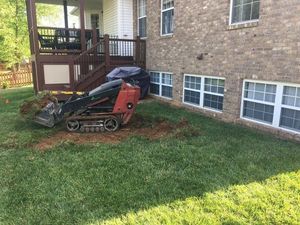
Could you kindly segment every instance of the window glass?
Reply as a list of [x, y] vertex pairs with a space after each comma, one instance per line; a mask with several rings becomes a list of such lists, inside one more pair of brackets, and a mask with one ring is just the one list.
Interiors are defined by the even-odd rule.
[[172, 10], [169, 10], [162, 12], [162, 33], [163, 35], [168, 34], [172, 34], [173, 32], [173, 23], [174, 13], [174, 9], [170, 9]]
[[255, 20], [259, 19], [259, 12], [260, 0], [232, 0], [232, 14], [231, 23], [235, 23], [244, 22], [248, 21]]
[[174, 0], [163, 0], [163, 10], [168, 9], [174, 7]]
[[275, 102], [276, 92], [276, 85], [265, 84], [259, 83], [246, 82], [245, 85], [244, 97], [248, 99], [270, 102], [274, 103]]
[[139, 0], [138, 5], [138, 28], [139, 36], [142, 37], [142, 38], [147, 36], [147, 18], [146, 16], [147, 4], [146, 0]]
[[143, 38], [147, 36], [147, 18], [145, 17], [141, 18], [139, 20], [139, 36]]
[[157, 95], [161, 94], [160, 93], [160, 88], [158, 84], [151, 83], [150, 86], [150, 93]]
[[172, 98], [173, 96], [173, 91], [172, 82], [173, 84], [172, 78], [172, 74], [168, 73], [154, 72], [150, 72], [150, 93], [153, 94], [164, 97], [168, 98]]
[[173, 96], [172, 91], [173, 93], [173, 91], [172, 87], [168, 86], [166, 86], [162, 85], [162, 95], [163, 97], [172, 98]]
[[290, 128], [293, 130], [300, 131], [300, 109], [299, 111], [291, 109], [286, 108], [282, 108], [281, 115], [280, 126], [286, 128]]
[[186, 76], [185, 77], [185, 88], [193, 89], [197, 90], [201, 90], [201, 79], [200, 77]]
[[153, 83], [160, 83], [160, 74], [158, 73], [150, 72], [150, 82]]
[[146, 16], [146, 0], [139, 0], [139, 17], [143, 17]]
[[172, 75], [170, 74], [162, 73], [162, 84], [172, 85]]
[[184, 93], [184, 102], [193, 104], [198, 105], [200, 105], [200, 92], [193, 91], [189, 90], [185, 90]]
[[223, 110], [223, 102], [224, 98], [223, 96], [219, 96], [208, 94], [204, 94], [204, 106], [207, 107], [219, 110], [221, 110], [219, 111]]
[[245, 117], [254, 119], [272, 124], [273, 120], [274, 108], [274, 106], [267, 105], [254, 102], [246, 101], [244, 101], [244, 105], [243, 116]]
[[300, 107], [300, 88], [285, 86], [284, 87], [282, 103], [283, 105], [287, 105], [296, 107]]
[[224, 94], [224, 84], [225, 84], [224, 80], [219, 79], [205, 78], [205, 91], [210, 92], [222, 94]]

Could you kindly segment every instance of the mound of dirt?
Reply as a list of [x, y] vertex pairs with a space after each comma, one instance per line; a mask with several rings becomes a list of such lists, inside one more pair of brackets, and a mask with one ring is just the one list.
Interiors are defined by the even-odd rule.
[[[166, 119], [160, 118], [153, 119], [139, 115], [136, 113], [128, 125], [123, 127], [119, 130], [117, 132], [111, 133], [106, 132], [102, 133], [70, 133], [66, 131], [60, 131], [54, 135], [43, 139], [37, 144], [34, 147], [39, 150], [44, 151], [64, 142], [70, 142], [76, 144], [99, 143], [113, 144], [117, 144], [131, 136], [141, 136], [146, 138], [150, 140], [155, 140], [173, 135], [177, 138], [184, 138], [190, 135], [190, 126], [187, 120], [183, 119], [178, 123], [172, 123]], [[199, 132], [191, 132], [192, 135], [199, 135]]]
[[56, 102], [57, 104], [57, 98], [48, 93], [44, 93], [35, 97], [25, 100], [20, 107], [20, 113], [24, 118], [31, 119], [38, 113], [46, 106], [51, 102]]

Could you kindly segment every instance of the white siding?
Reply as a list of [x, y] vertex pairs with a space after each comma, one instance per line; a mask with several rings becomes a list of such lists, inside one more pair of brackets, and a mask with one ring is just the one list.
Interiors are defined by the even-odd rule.
[[118, 35], [118, 1], [123, 1], [121, 0], [103, 0], [103, 22], [104, 34], [117, 35]]
[[118, 32], [119, 30], [118, 35], [120, 38], [131, 39], [133, 38], [133, 0], [118, 0]]

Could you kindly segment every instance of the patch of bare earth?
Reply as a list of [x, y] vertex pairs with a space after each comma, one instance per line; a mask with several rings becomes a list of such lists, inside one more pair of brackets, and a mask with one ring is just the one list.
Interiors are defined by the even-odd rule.
[[150, 140], [155, 140], [172, 135], [175, 135], [176, 138], [182, 138], [186, 135], [181, 133], [183, 129], [189, 129], [189, 125], [187, 120], [183, 119], [178, 123], [173, 123], [167, 120], [163, 119], [158, 119], [154, 120], [154, 121], [138, 115], [135, 115], [127, 126], [122, 127], [121, 129], [115, 132], [111, 133], [106, 132], [100, 133], [72, 133], [65, 131], [60, 131], [52, 136], [43, 139], [37, 144], [34, 147], [39, 150], [44, 151], [64, 142], [69, 142], [77, 144], [98, 143], [117, 144], [131, 136], [141, 136], [146, 138]]

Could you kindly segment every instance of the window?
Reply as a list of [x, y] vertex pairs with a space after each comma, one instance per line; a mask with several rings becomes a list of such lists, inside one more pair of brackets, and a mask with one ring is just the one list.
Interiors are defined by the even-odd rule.
[[272, 124], [273, 120], [274, 108], [275, 99], [276, 95], [276, 85], [265, 84], [261, 83], [246, 82], [245, 84], [244, 93], [244, 106], [243, 117], [251, 118], [254, 119]]
[[256, 81], [244, 81], [244, 91], [242, 104], [241, 117], [244, 118], [268, 124], [274, 127], [287, 129], [293, 131], [300, 132], [300, 85], [286, 85], [282, 83], [268, 83]]
[[150, 72], [150, 93], [156, 95], [170, 99], [173, 98], [173, 87], [172, 74], [168, 73], [156, 72]]
[[99, 28], [99, 15], [97, 14], [91, 14], [91, 24], [92, 28], [97, 28], [95, 29]]
[[281, 127], [291, 129], [296, 131], [300, 131], [300, 87], [298, 87], [284, 86], [283, 91], [282, 104], [282, 108], [280, 121], [280, 125]]
[[206, 77], [204, 76], [190, 75], [186, 74], [184, 77], [184, 93], [183, 102], [187, 104], [193, 105], [202, 108], [207, 108], [219, 111], [222, 111], [223, 109], [224, 93], [225, 79], [221, 78]]
[[138, 32], [140, 37], [143, 38], [147, 37], [147, 18], [146, 14], [147, 6], [147, 0], [138, 0]]
[[231, 0], [231, 20], [230, 22], [231, 24], [240, 23], [252, 21], [255, 21], [259, 19], [260, 1], [261, 0]]
[[166, 35], [173, 34], [174, 15], [174, 0], [160, 0], [162, 1], [162, 5], [161, 22], [161, 35]]

